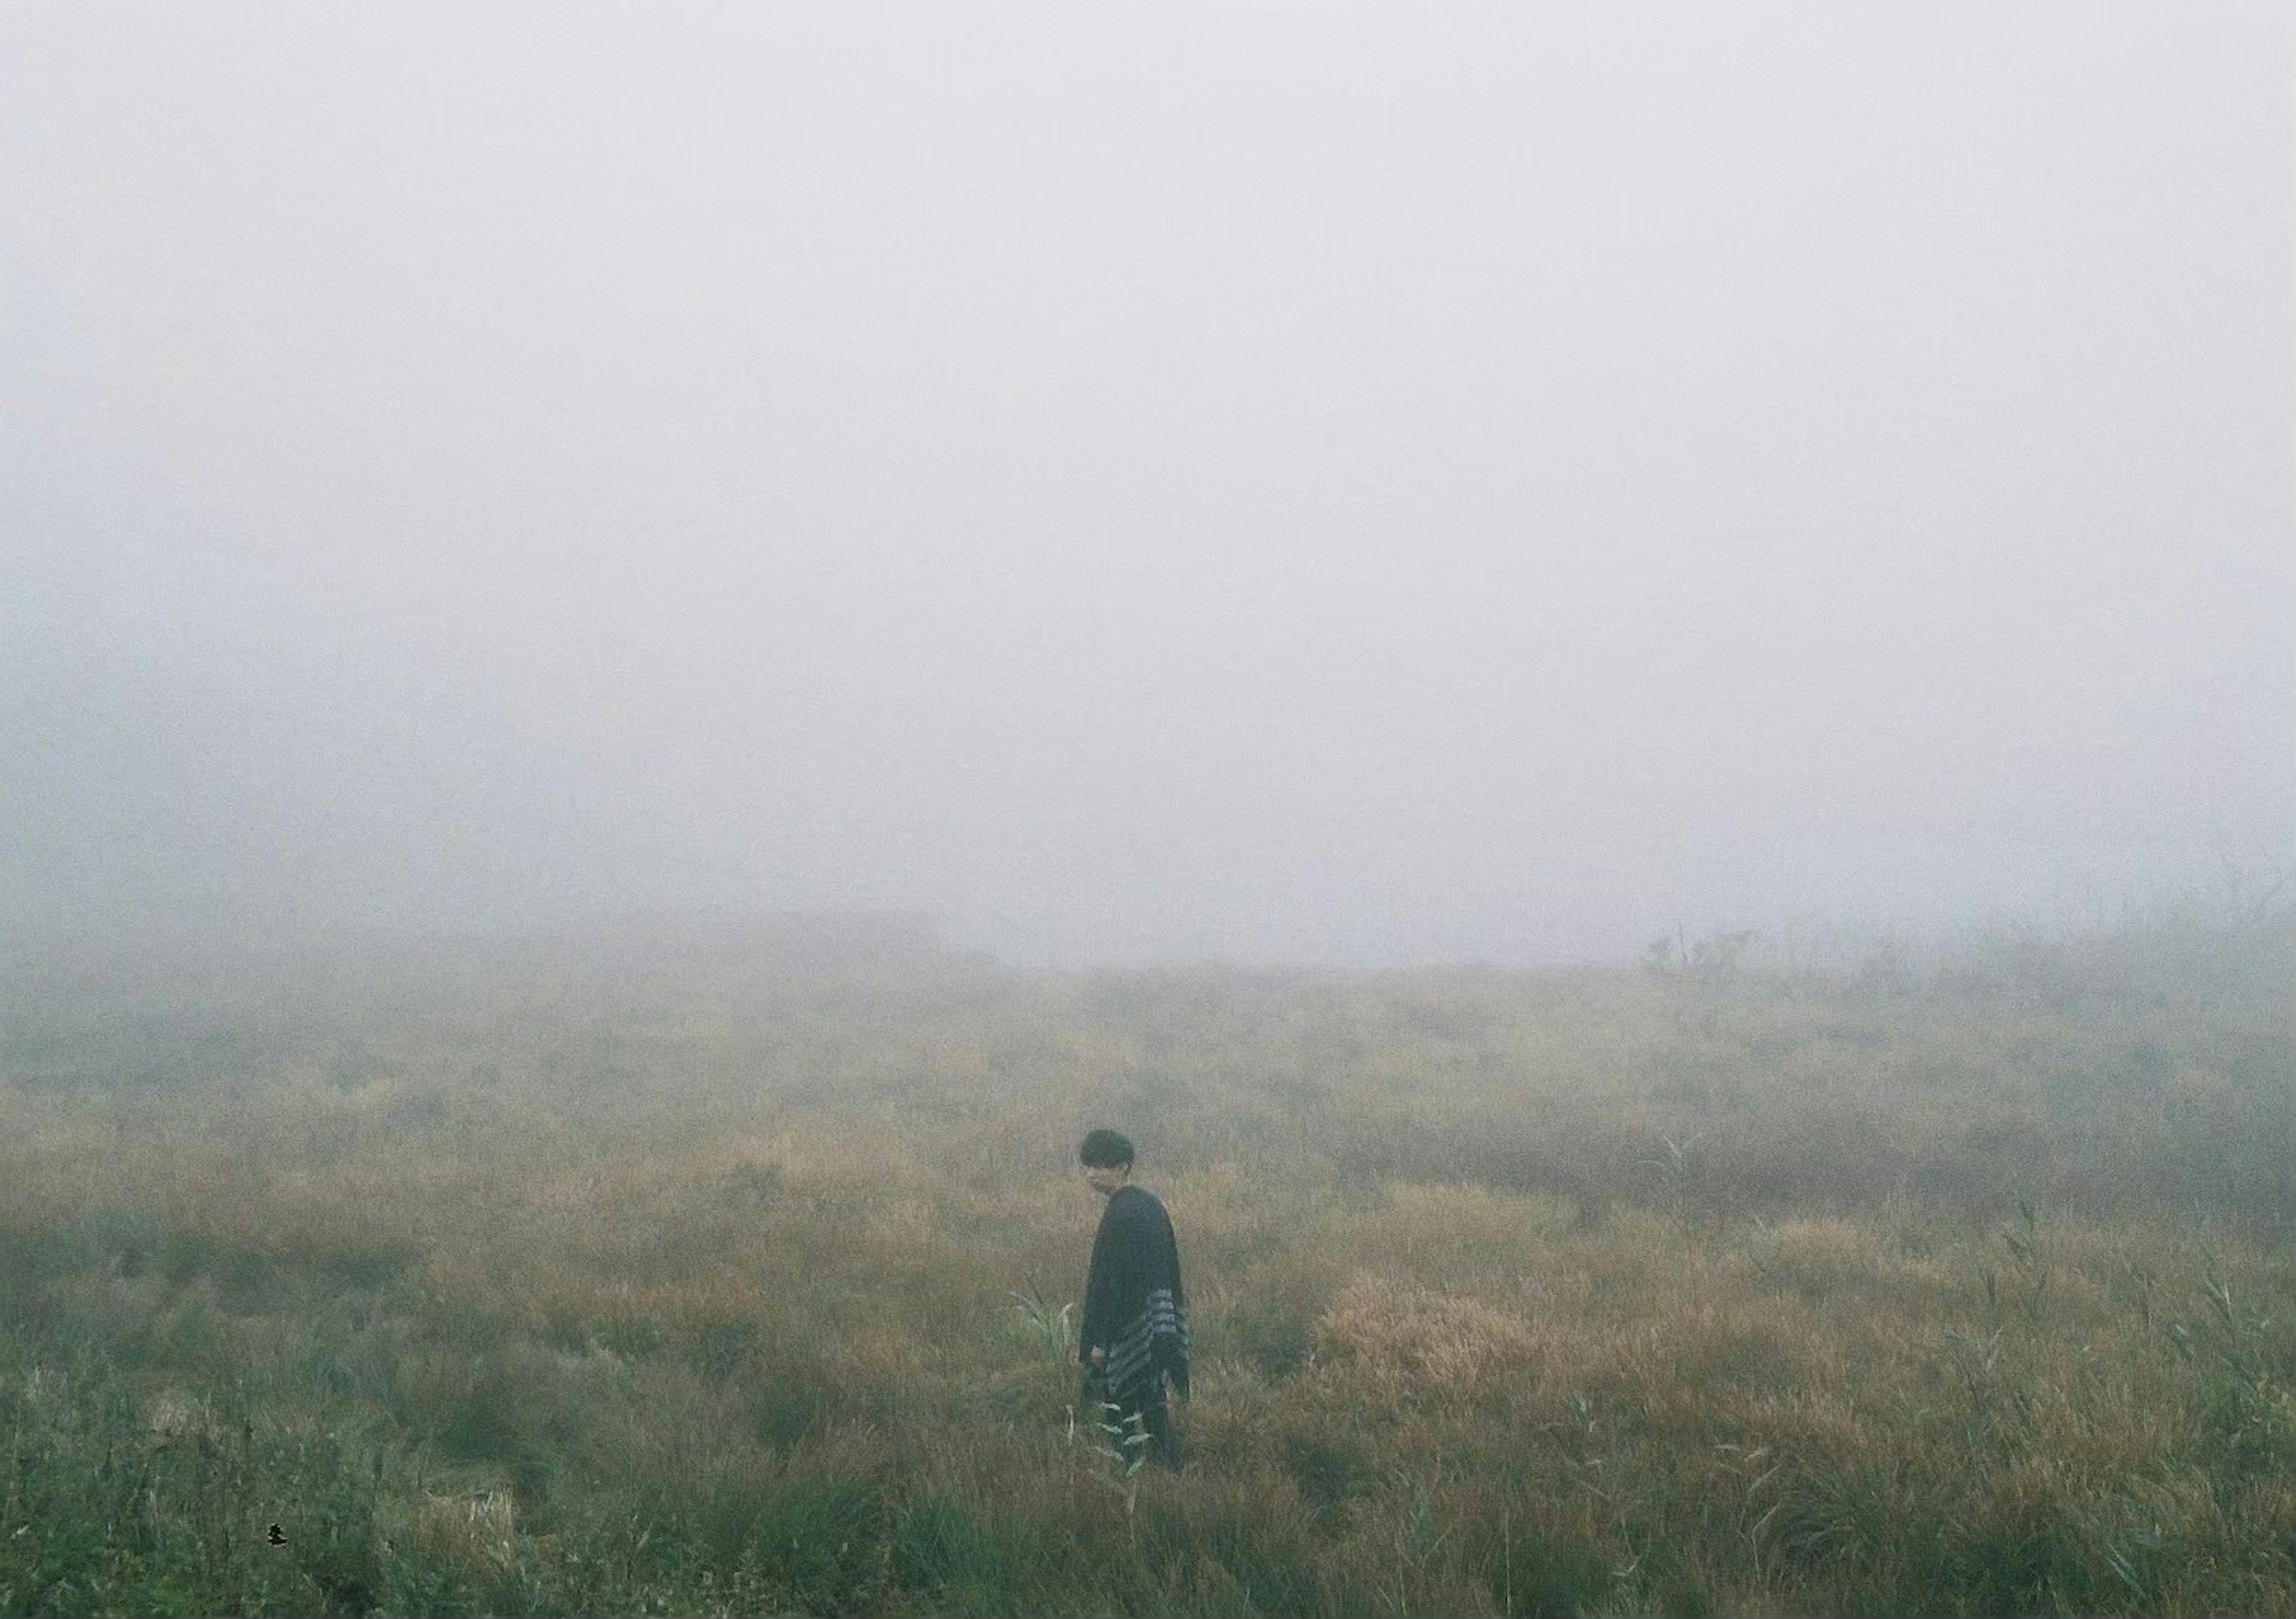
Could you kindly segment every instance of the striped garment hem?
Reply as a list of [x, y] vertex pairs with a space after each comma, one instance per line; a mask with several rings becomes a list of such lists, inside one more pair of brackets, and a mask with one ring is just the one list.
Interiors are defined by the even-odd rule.
[[1185, 1381], [1190, 1350], [1190, 1334], [1185, 1308], [1177, 1303], [1170, 1289], [1157, 1289], [1151, 1294], [1146, 1306], [1109, 1349], [1104, 1376], [1111, 1394], [1119, 1397], [1151, 1381], [1156, 1370], [1174, 1371], [1177, 1380]]

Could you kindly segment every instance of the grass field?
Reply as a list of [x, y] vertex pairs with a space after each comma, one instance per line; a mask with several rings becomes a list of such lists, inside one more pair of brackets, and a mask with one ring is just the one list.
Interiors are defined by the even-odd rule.
[[[1997, 937], [1924, 966], [1878, 953], [1856, 971], [1758, 976], [1726, 959], [1549, 972], [1016, 974], [900, 948], [806, 969], [719, 941], [624, 954], [378, 951], [266, 969], [19, 960], [0, 994], [0, 1610], [11, 1613], [2296, 1613], [2296, 1299], [2291, 926], [2286, 913], [2242, 925], [2177, 923], [2067, 941]], [[1075, 1141], [1101, 1123], [1130, 1132], [1180, 1231], [1198, 1354], [1188, 1472], [1114, 1484], [1069, 1431], [1075, 1375], [1060, 1307], [1078, 1297], [1097, 1205], [1071, 1164]]]

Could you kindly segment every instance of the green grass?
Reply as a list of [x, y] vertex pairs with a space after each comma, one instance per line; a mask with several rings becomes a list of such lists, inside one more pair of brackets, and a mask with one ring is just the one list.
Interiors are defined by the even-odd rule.
[[[821, 974], [476, 961], [444, 976], [376, 961], [316, 974], [60, 973], [21, 962], [0, 989], [0, 1613], [2296, 1613], [2296, 1329], [2288, 926], [1985, 942], [1932, 967], [1787, 979], [1730, 970], [1306, 974], [1198, 971], [1023, 977], [929, 961]], [[1068, 1159], [1096, 1123], [1129, 1129], [1181, 1231], [1199, 1345], [1188, 1472], [1111, 1488], [1071, 1419], [1070, 1318], [1096, 1209]]]

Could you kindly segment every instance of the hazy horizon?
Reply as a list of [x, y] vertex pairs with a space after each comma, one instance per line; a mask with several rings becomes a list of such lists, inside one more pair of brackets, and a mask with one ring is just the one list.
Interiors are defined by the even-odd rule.
[[1671, 930], [2077, 918], [2289, 871], [2296, 853], [2296, 151], [2286, 8], [1404, 10], [857, 6], [815, 12], [302, 7], [101, 12], [42, 3], [0, 14], [0, 937], [516, 928], [611, 915], [858, 909], [929, 913], [955, 944], [1021, 964], [1539, 962], [1624, 956]]

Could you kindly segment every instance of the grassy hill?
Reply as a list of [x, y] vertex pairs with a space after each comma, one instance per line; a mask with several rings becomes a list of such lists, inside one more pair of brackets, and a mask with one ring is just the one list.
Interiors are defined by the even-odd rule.
[[[1177, 1613], [2296, 1612], [2296, 1206], [2291, 928], [2287, 916], [2048, 940], [2001, 937], [1921, 966], [1883, 953], [1842, 973], [1751, 974], [1726, 955], [1566, 971], [1010, 973], [866, 929], [824, 955], [713, 931], [638, 946], [357, 951], [240, 963], [17, 960], [0, 994], [0, 1612]], [[1198, 1345], [1189, 1472], [1113, 1484], [1070, 1431], [1075, 1375], [1060, 1307], [1077, 1297], [1097, 1204], [1073, 1171], [1074, 1141], [1099, 1123], [1131, 1132], [1181, 1234]]]

